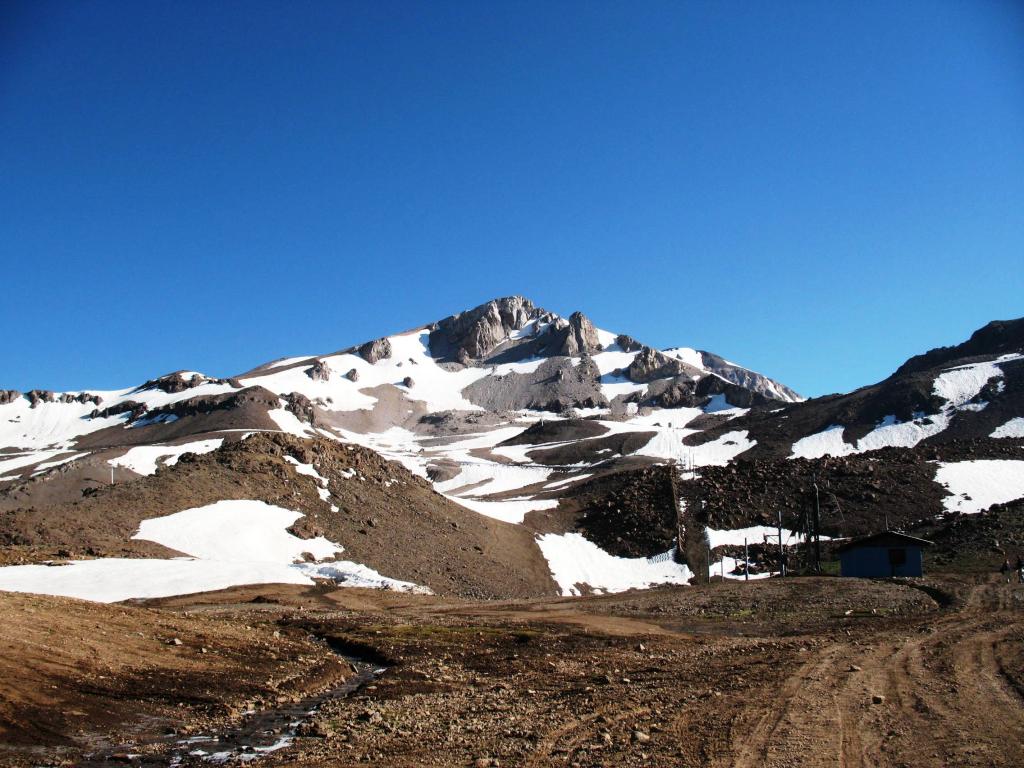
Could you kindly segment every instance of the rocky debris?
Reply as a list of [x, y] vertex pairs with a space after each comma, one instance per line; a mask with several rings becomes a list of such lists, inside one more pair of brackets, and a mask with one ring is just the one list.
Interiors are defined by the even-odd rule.
[[647, 383], [653, 380], [688, 375], [692, 378], [700, 375], [699, 371], [682, 361], [667, 356], [660, 352], [644, 345], [623, 373], [627, 378], [635, 383]]
[[928, 539], [928, 529], [944, 511], [942, 500], [947, 493], [934, 482], [935, 461], [958, 461], [978, 459], [1024, 459], [1024, 441], [977, 440], [957, 441], [939, 445], [919, 445], [913, 449], [887, 448], [863, 454], [815, 459], [747, 459], [742, 456], [727, 467], [702, 466], [699, 479], [680, 482], [681, 495], [695, 504], [702, 502], [711, 528], [732, 529], [756, 525], [776, 525], [778, 512], [782, 511], [783, 527], [796, 530], [814, 503], [814, 484], [817, 480], [822, 532], [830, 536], [855, 536], [878, 532], [886, 521], [894, 530], [918, 530]]
[[556, 357], [547, 360], [531, 373], [511, 373], [504, 376], [492, 376], [475, 381], [463, 390], [463, 395], [471, 402], [493, 412], [515, 411], [527, 409], [550, 411], [561, 414], [571, 408], [607, 407], [608, 401], [601, 392], [599, 383], [600, 372], [591, 358], [585, 357], [578, 361], [564, 357]]
[[617, 336], [615, 340], [616, 344], [620, 347], [622, 351], [627, 352], [639, 351], [644, 348], [644, 345], [627, 335], [622, 334]]
[[402, 383], [404, 387], [408, 388], [412, 388], [415, 384], [414, 379], [410, 376], [408, 376], [403, 379]]
[[356, 350], [359, 355], [370, 364], [374, 364], [383, 359], [389, 359], [392, 355], [392, 346], [389, 338], [381, 338], [376, 340], [365, 343]]
[[935, 546], [927, 548], [925, 571], [933, 569], [988, 573], [994, 572], [1006, 557], [1014, 564], [1018, 556], [1024, 557], [1024, 498], [1003, 504], [995, 505], [985, 512], [967, 515], [953, 514], [915, 528], [913, 534], [932, 541]]
[[0, 405], [10, 404], [21, 397], [21, 392], [14, 390], [0, 390]]
[[520, 296], [512, 296], [497, 299], [439, 321], [431, 327], [428, 341], [432, 356], [446, 361], [466, 364], [483, 359], [507, 341], [511, 334], [520, 330], [531, 321], [545, 315], [545, 311], [534, 306], [530, 300]]
[[331, 372], [329, 365], [323, 360], [318, 360], [305, 372], [312, 380], [325, 382], [329, 381]]
[[505, 424], [509, 415], [482, 411], [459, 411], [448, 410], [426, 414], [420, 418], [419, 424], [431, 433], [441, 436], [447, 436], [478, 432], [482, 429]]
[[[135, 423], [144, 417], [148, 423], [157, 424], [172, 417], [179, 419], [197, 416], [209, 417], [205, 431], [215, 431], [221, 428], [236, 428], [242, 423], [255, 428], [270, 428], [275, 425], [266, 416], [267, 411], [280, 407], [279, 397], [262, 387], [255, 386], [217, 395], [204, 395], [181, 400], [150, 410], [143, 404], [135, 401], [125, 401], [105, 409], [92, 411], [91, 417], [95, 418], [130, 413], [129, 421]], [[86, 443], [93, 438], [87, 436]], [[233, 411], [237, 417], [230, 417]]]
[[604, 461], [619, 456], [627, 456], [644, 447], [654, 436], [654, 432], [625, 432], [578, 440], [548, 448], [541, 447], [527, 452], [527, 457], [534, 462], [551, 466], [560, 466], [570, 464], [591, 464]]
[[[671, 379], [656, 379], [650, 383], [646, 392], [641, 396], [637, 396], [636, 400], [641, 407], [675, 408], [680, 407], [706, 407], [714, 395], [722, 395], [729, 406], [740, 408], [752, 408], [766, 406], [776, 406], [780, 403], [754, 391], [727, 381], [715, 375], [705, 375], [696, 380], [685, 374]], [[708, 424], [700, 427], [693, 424], [693, 428], [706, 428], [712, 425]]]
[[438, 459], [427, 465], [426, 470], [428, 478], [435, 483], [441, 483], [455, 478], [460, 474], [461, 468], [457, 462], [449, 459]]
[[352, 368], [345, 374], [345, 378], [354, 383], [359, 380], [359, 374], [358, 369]]
[[311, 425], [315, 425], [315, 407], [308, 397], [298, 392], [292, 392], [282, 397], [286, 404], [285, 409], [293, 414], [298, 419]]
[[607, 427], [594, 420], [580, 419], [540, 419], [518, 434], [498, 444], [502, 446], [531, 445], [538, 445], [546, 443], [574, 441], [595, 437], [605, 434], [609, 431]]
[[648, 557], [666, 552], [672, 548], [677, 532], [677, 517], [675, 481], [675, 469], [665, 466], [657, 466], [640, 469], [621, 471], [592, 479], [573, 487], [571, 497], [562, 502], [568, 507], [577, 510], [576, 529], [585, 537], [613, 555], [624, 557]]

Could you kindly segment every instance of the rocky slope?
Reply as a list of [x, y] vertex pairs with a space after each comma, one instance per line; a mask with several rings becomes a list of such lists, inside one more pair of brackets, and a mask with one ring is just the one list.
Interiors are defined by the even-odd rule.
[[[824, 524], [832, 536], [857, 535], [889, 522], [906, 527], [947, 515], [971, 513], [1024, 495], [1015, 475], [1024, 442], [1024, 320], [992, 323], [962, 344], [914, 357], [883, 382], [850, 393], [805, 401], [785, 386], [713, 354], [683, 347], [657, 351], [626, 335], [602, 330], [578, 311], [565, 319], [519, 296], [494, 300], [431, 324], [322, 356], [282, 359], [233, 377], [213, 378], [188, 370], [154, 378], [136, 387], [114, 391], [0, 393], [0, 532], [6, 563], [73, 557], [164, 558], [181, 551], [213, 567], [205, 554], [215, 550], [218, 578], [238, 581], [245, 555], [174, 534], [145, 539], [136, 533], [189, 510], [209, 537], [229, 528], [243, 509], [279, 543], [277, 570], [244, 566], [261, 577], [369, 579], [371, 583], [469, 596], [521, 596], [685, 581], [693, 574], [671, 554], [679, 528], [677, 499], [706, 505], [684, 518], [723, 531], [776, 522], [781, 509], [788, 529], [799, 530], [813, 480], [826, 497]], [[291, 567], [287, 552], [301, 552], [308, 539], [310, 564]], [[316, 549], [344, 551], [345, 562], [316, 554]]]

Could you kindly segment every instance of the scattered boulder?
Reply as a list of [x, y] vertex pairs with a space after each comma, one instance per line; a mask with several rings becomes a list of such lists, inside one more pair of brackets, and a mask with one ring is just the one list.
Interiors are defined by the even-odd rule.
[[415, 384], [414, 379], [410, 376], [406, 376], [403, 380], [402, 384], [407, 388], [412, 388]]
[[346, 378], [352, 382], [357, 382], [359, 379], [359, 374], [358, 369], [352, 368], [345, 374], [345, 378]]
[[305, 372], [313, 381], [328, 381], [330, 377], [331, 371], [326, 362], [322, 360], [318, 360]]
[[380, 360], [390, 358], [392, 354], [392, 346], [389, 338], [381, 338], [364, 344], [359, 347], [357, 351], [360, 356], [370, 364], [374, 364]]

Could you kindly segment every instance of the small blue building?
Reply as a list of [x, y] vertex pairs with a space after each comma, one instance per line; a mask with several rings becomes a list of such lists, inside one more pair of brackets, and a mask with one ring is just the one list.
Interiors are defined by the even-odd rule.
[[845, 577], [878, 578], [905, 577], [919, 577], [923, 575], [923, 547], [932, 545], [930, 541], [891, 531], [887, 531], [849, 542], [837, 548], [841, 563], [841, 575]]

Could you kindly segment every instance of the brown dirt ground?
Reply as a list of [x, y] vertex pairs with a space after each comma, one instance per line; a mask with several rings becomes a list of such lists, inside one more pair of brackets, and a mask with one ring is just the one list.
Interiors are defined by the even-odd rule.
[[[329, 701], [311, 717], [312, 733], [256, 761], [265, 766], [686, 765], [733, 766], [999, 766], [1017, 764], [1024, 739], [1024, 586], [951, 576], [904, 583], [804, 578], [662, 589], [609, 596], [488, 602], [356, 590], [263, 586], [155, 601], [148, 606], [94, 606], [73, 601], [5, 596], [5, 613], [16, 618], [0, 629], [4, 653], [1, 713], [9, 742], [12, 723], [36, 720], [34, 762], [73, 757], [113, 734], [137, 733], [133, 751], [157, 751], [138, 724], [144, 712], [151, 731], [166, 727], [169, 711], [177, 728], [190, 733], [238, 718], [238, 701], [266, 683], [267, 670], [281, 669], [322, 686], [324, 674], [297, 675], [315, 659], [303, 638], [318, 634], [371, 652], [390, 667], [379, 679], [346, 698]], [[92, 688], [77, 680], [82, 663], [95, 664], [104, 663], [109, 683]], [[247, 637], [267, 642], [254, 661], [240, 654]], [[194, 654], [198, 642], [225, 648], [215, 656]], [[162, 644], [166, 633], [182, 637], [181, 648]], [[7, 765], [28, 758], [9, 746]], [[181, 687], [164, 689], [167, 678]]]

